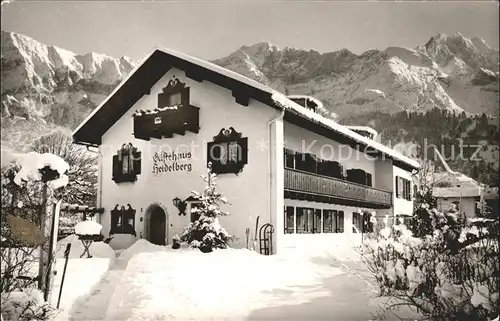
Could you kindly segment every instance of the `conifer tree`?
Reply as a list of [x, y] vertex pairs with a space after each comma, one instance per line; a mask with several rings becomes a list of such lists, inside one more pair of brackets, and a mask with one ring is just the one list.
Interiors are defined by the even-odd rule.
[[235, 239], [219, 224], [218, 217], [229, 215], [228, 213], [221, 211], [220, 206], [223, 204], [228, 204], [227, 200], [220, 192], [216, 191], [216, 182], [217, 176], [212, 172], [211, 163], [209, 163], [206, 175], [201, 176], [206, 183], [205, 189], [203, 193], [192, 191], [193, 196], [198, 203], [197, 207], [191, 209], [191, 214], [198, 218], [186, 227], [180, 237], [180, 241], [189, 244], [190, 247], [199, 249], [205, 253], [211, 252], [215, 249], [223, 249], [229, 247], [229, 242]]

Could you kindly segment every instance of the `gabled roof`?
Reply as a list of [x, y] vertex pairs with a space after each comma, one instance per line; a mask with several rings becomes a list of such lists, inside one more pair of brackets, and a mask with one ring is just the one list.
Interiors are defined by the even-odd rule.
[[384, 154], [392, 158], [397, 166], [412, 169], [420, 169], [418, 162], [403, 155], [379, 143], [361, 135], [333, 121], [311, 111], [295, 103], [280, 93], [265, 85], [210, 62], [165, 48], [156, 48], [139, 63], [130, 73], [96, 109], [73, 131], [73, 138], [76, 143], [96, 146], [101, 144], [101, 138], [105, 132], [129, 110], [144, 94], [149, 94], [152, 87], [173, 67], [183, 70], [188, 77], [200, 81], [206, 80], [231, 90], [234, 96], [241, 95], [251, 98], [276, 109], [285, 111], [286, 120], [294, 122], [316, 132], [346, 144], [363, 146], [371, 148], [375, 153]]

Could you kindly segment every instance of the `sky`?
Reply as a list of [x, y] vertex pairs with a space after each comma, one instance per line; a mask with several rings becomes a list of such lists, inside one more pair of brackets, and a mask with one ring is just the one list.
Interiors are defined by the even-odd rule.
[[223, 1], [145, 1], [85, 1], [16, 1], [2, 5], [1, 28], [27, 35], [47, 45], [53, 45], [81, 54], [93, 51], [115, 57], [128, 56], [137, 62], [158, 45], [205, 59], [216, 59], [227, 55], [242, 46], [263, 42], [269, 42], [281, 48], [290, 47], [328, 52], [346, 48], [357, 54], [370, 49], [384, 49], [390, 46], [414, 47], [425, 44], [431, 37], [439, 33], [450, 34], [460, 32], [468, 37], [480, 37], [496, 49], [499, 45], [499, 16], [498, 3], [490, 1], [403, 2], [331, 1], [314, 2], [292, 1], [245, 1], [241, 0]]

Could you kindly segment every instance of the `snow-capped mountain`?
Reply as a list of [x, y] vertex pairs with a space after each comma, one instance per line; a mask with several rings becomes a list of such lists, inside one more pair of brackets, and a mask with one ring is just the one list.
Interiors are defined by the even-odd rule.
[[244, 46], [226, 57], [216, 60], [215, 63], [254, 79], [268, 84], [277, 89], [294, 94], [310, 94], [321, 100], [331, 111], [344, 116], [376, 110], [392, 111], [411, 110], [425, 111], [436, 107], [447, 110], [474, 114], [484, 113], [498, 116], [499, 52], [489, 47], [484, 40], [477, 38], [470, 39], [459, 33], [450, 36], [439, 34], [433, 37], [424, 45], [413, 48], [390, 47], [384, 50], [371, 50], [357, 55], [346, 49], [323, 54], [313, 50], [305, 50], [289, 48], [280, 49], [267, 43], [260, 43], [250, 46]]
[[19, 146], [58, 126], [72, 128], [95, 108], [133, 68], [134, 64], [129, 58], [125, 57], [118, 59], [101, 54], [93, 53], [79, 55], [67, 50], [53, 46], [47, 46], [29, 37], [19, 34], [1, 30], [1, 61], [2, 65], [1, 86], [2, 107], [1, 111], [2, 119], [2, 144]]
[[[290, 48], [281, 49], [269, 43], [261, 43], [242, 47], [229, 55], [214, 62], [222, 66], [264, 83], [289, 94], [308, 94], [320, 99], [328, 109], [342, 117], [376, 111], [396, 112], [403, 110], [425, 111], [434, 107], [461, 112], [498, 114], [499, 91], [498, 50], [491, 49], [482, 39], [476, 38], [469, 39], [460, 34], [449, 36], [438, 34], [425, 44], [414, 49], [397, 47], [391, 47], [384, 50], [370, 50], [358, 56], [346, 49], [328, 53], [320, 53], [316, 51]], [[96, 53], [76, 54], [64, 49], [43, 44], [29, 37], [11, 32], [1, 31], [2, 91], [2, 144], [14, 147], [22, 146], [41, 134], [59, 126], [72, 129], [101, 102], [134, 67], [134, 63], [127, 57], [115, 58]]]

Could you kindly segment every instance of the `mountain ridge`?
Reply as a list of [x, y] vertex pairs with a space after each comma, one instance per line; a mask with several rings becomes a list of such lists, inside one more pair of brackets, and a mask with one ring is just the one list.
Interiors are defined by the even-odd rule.
[[[255, 80], [263, 82], [281, 91], [297, 94], [310, 94], [323, 101], [326, 107], [331, 111], [345, 117], [357, 112], [363, 113], [367, 111], [384, 109], [390, 112], [396, 112], [400, 110], [429, 110], [435, 107], [452, 111], [473, 114], [485, 113], [498, 116], [498, 50], [490, 48], [483, 39], [475, 37], [470, 39], [457, 32], [450, 36], [439, 34], [433, 37], [425, 44], [413, 48], [389, 47], [384, 50], [369, 50], [357, 55], [346, 49], [323, 53], [313, 50], [294, 49], [289, 47], [282, 49], [264, 42], [249, 46], [243, 46], [227, 56], [214, 61], [215, 63], [244, 75]], [[373, 89], [384, 93], [384, 97], [370, 95], [374, 92], [366, 89]]]
[[[396, 113], [404, 110], [425, 112], [434, 108], [443, 109], [457, 113], [498, 115], [498, 50], [490, 48], [486, 42], [479, 38], [468, 38], [458, 33], [451, 36], [440, 34], [433, 37], [425, 44], [414, 48], [390, 47], [383, 50], [369, 50], [357, 55], [346, 49], [323, 53], [311, 49], [281, 48], [268, 42], [262, 42], [248, 46], [242, 46], [228, 55], [212, 62], [266, 84], [287, 94], [304, 94], [313, 96], [321, 100], [334, 119], [349, 118], [374, 111]], [[19, 137], [18, 132], [31, 127], [34, 137], [46, 130], [53, 130], [58, 127], [75, 128], [116, 86], [136, 65], [129, 57], [116, 58], [97, 53], [76, 54], [71, 51], [52, 45], [45, 45], [25, 35], [2, 30], [1, 58], [2, 62], [2, 144], [13, 146], [19, 143], [8, 137]]]

